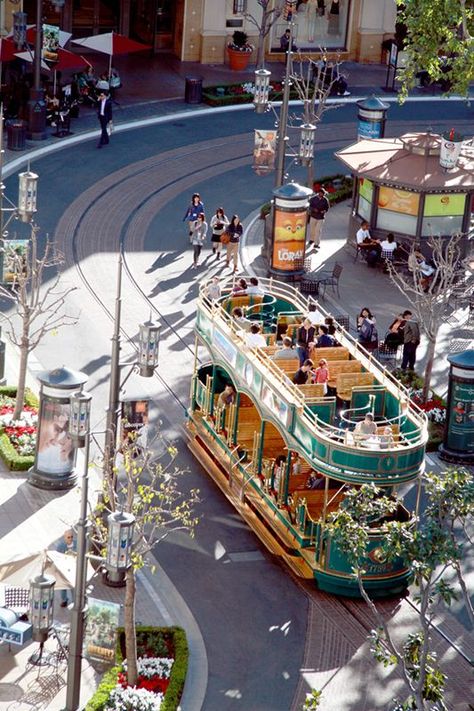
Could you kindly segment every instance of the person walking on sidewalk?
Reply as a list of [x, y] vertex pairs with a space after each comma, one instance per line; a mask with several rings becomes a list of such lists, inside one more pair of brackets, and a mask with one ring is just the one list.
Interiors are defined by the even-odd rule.
[[200, 197], [199, 193], [194, 193], [192, 196], [191, 202], [187, 209], [185, 214], [183, 218], [183, 222], [187, 222], [189, 238], [190, 238], [190, 244], [192, 241], [192, 237], [193, 231], [192, 227], [194, 222], [197, 220], [199, 215], [204, 212], [204, 205]]
[[98, 117], [101, 129], [101, 133], [97, 147], [99, 150], [104, 145], [109, 144], [109, 136], [108, 131], [109, 125], [112, 121], [112, 102], [108, 95], [103, 90], [98, 97]]
[[330, 207], [329, 200], [327, 199], [325, 191], [322, 188], [317, 191], [317, 194], [310, 199], [309, 204], [310, 215], [309, 230], [309, 247], [314, 247], [319, 249], [324, 222], [326, 214]]
[[216, 259], [219, 259], [222, 245], [221, 238], [226, 229], [229, 224], [229, 220], [225, 214], [223, 208], [219, 206], [210, 221], [210, 226], [212, 231], [212, 235], [211, 239], [212, 243], [212, 252], [216, 254]]
[[238, 215], [233, 215], [229, 224], [225, 232], [226, 237], [228, 237], [226, 260], [226, 266], [230, 267], [230, 261], [233, 260], [234, 267], [233, 269], [234, 273], [237, 272], [238, 266], [238, 255], [240, 239], [243, 233], [243, 228]]
[[200, 254], [201, 254], [202, 247], [206, 238], [208, 229], [208, 225], [205, 219], [205, 215], [202, 211], [198, 216], [197, 220], [193, 223], [191, 240], [193, 247], [193, 263], [192, 267], [193, 269], [197, 268]]
[[403, 313], [403, 317], [405, 320], [405, 324], [403, 330], [403, 353], [401, 367], [402, 370], [411, 369], [409, 370], [414, 370], [416, 359], [416, 351], [420, 341], [420, 329], [418, 323], [412, 320], [412, 311], [407, 310]]

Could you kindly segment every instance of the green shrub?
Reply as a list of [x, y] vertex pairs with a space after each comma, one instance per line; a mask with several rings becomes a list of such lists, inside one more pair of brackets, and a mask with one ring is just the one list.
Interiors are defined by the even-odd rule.
[[[0, 433], [0, 456], [10, 471], [27, 471], [34, 465], [34, 455], [25, 456], [19, 455], [11, 443], [8, 437], [5, 433]], [[39, 401], [37, 397], [28, 387], [25, 391], [25, 404], [32, 407], [39, 407]], [[16, 386], [0, 386], [0, 396], [15, 398], [17, 389]]]
[[4, 433], [0, 433], [0, 456], [3, 460], [10, 471], [27, 471], [33, 466], [35, 457], [33, 455], [23, 456], [18, 454], [16, 450], [11, 443], [9, 437]]
[[[185, 632], [182, 628], [173, 627], [136, 626], [137, 644], [145, 646], [157, 654], [167, 654], [168, 650], [165, 639], [171, 639], [174, 651], [174, 662], [171, 672], [169, 684], [161, 707], [161, 711], [176, 711], [180, 701], [186, 677], [189, 653]], [[117, 659], [120, 663], [109, 670], [104, 674], [96, 691], [85, 707], [85, 711], [102, 711], [109, 698], [111, 691], [117, 684], [117, 678], [121, 668], [125, 646], [125, 634], [123, 628], [118, 628]]]

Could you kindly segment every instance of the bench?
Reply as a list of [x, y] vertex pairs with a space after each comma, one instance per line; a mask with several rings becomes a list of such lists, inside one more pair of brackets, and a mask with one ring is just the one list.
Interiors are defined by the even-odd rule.
[[296, 385], [305, 398], [305, 400], [311, 400], [323, 397], [324, 395], [324, 384], [307, 384], [303, 385]]
[[329, 387], [336, 387], [336, 382], [337, 376], [341, 373], [356, 373], [361, 372], [362, 366], [360, 362], [354, 359], [350, 360], [332, 361], [328, 363], [329, 375]]
[[336, 386], [337, 394], [340, 399], [349, 401], [351, 400], [352, 388], [356, 386], [368, 386], [374, 384], [374, 376], [370, 373], [365, 372], [363, 373], [339, 373], [336, 377]]
[[336, 361], [349, 359], [349, 350], [345, 347], [339, 346], [333, 347], [313, 348], [310, 353], [309, 357], [312, 359], [316, 366], [321, 359], [324, 358], [329, 361], [337, 360]]
[[272, 361], [275, 365], [277, 367], [281, 370], [286, 374], [292, 377], [296, 372], [299, 368], [299, 360], [293, 359], [277, 359], [279, 360]]
[[[295, 516], [300, 505], [305, 501], [308, 513], [313, 520], [319, 519], [323, 512], [325, 491], [322, 489], [310, 490], [295, 490], [292, 494], [291, 498], [290, 509]], [[345, 495], [344, 492], [337, 492], [334, 490], [328, 490], [328, 504], [325, 512], [329, 513], [337, 510]]]
[[259, 295], [246, 295], [238, 296], [230, 295], [222, 300], [222, 306], [227, 312], [227, 313], [231, 314], [234, 308], [239, 307], [244, 309], [254, 305], [258, 305], [262, 304], [263, 300], [263, 296]]

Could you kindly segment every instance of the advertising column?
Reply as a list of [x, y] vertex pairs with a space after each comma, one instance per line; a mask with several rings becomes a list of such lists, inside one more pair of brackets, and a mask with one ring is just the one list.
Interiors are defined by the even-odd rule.
[[270, 272], [283, 278], [292, 279], [296, 276], [303, 273], [306, 237], [307, 215], [309, 200], [313, 194], [312, 190], [292, 182], [273, 190], [274, 200], [273, 219], [272, 242]]
[[386, 114], [390, 104], [383, 102], [374, 95], [369, 98], [357, 101], [358, 113], [358, 140], [367, 139], [374, 139], [383, 138], [385, 130]]
[[439, 449], [440, 456], [443, 460], [465, 464], [474, 464], [474, 350], [470, 349], [447, 358], [450, 364], [448, 399], [444, 440]]

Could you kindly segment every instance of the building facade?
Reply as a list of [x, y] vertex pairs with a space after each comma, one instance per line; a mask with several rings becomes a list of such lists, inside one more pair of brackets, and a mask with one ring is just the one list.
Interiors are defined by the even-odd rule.
[[[226, 46], [235, 29], [244, 30], [252, 43], [256, 44], [258, 31], [245, 15], [245, 11], [260, 19], [262, 11], [256, 0], [64, 0], [64, 6], [58, 8], [58, 0], [43, 0], [43, 13], [46, 21], [55, 24], [79, 37], [115, 30], [152, 46], [155, 52], [169, 51], [183, 61], [192, 61], [207, 64], [222, 64], [227, 62]], [[339, 53], [343, 59], [377, 64], [382, 58], [381, 42], [393, 36], [396, 12], [395, 0], [297, 0], [295, 23], [296, 45], [304, 52], [318, 54], [322, 49]], [[31, 24], [35, 21], [37, 0], [3, 0], [1, 23], [6, 32], [11, 29], [13, 12], [24, 9]], [[279, 39], [287, 25], [282, 15], [274, 25], [265, 40], [266, 57], [268, 61], [281, 59]], [[273, 0], [274, 6], [281, 6], [285, 0]]]

